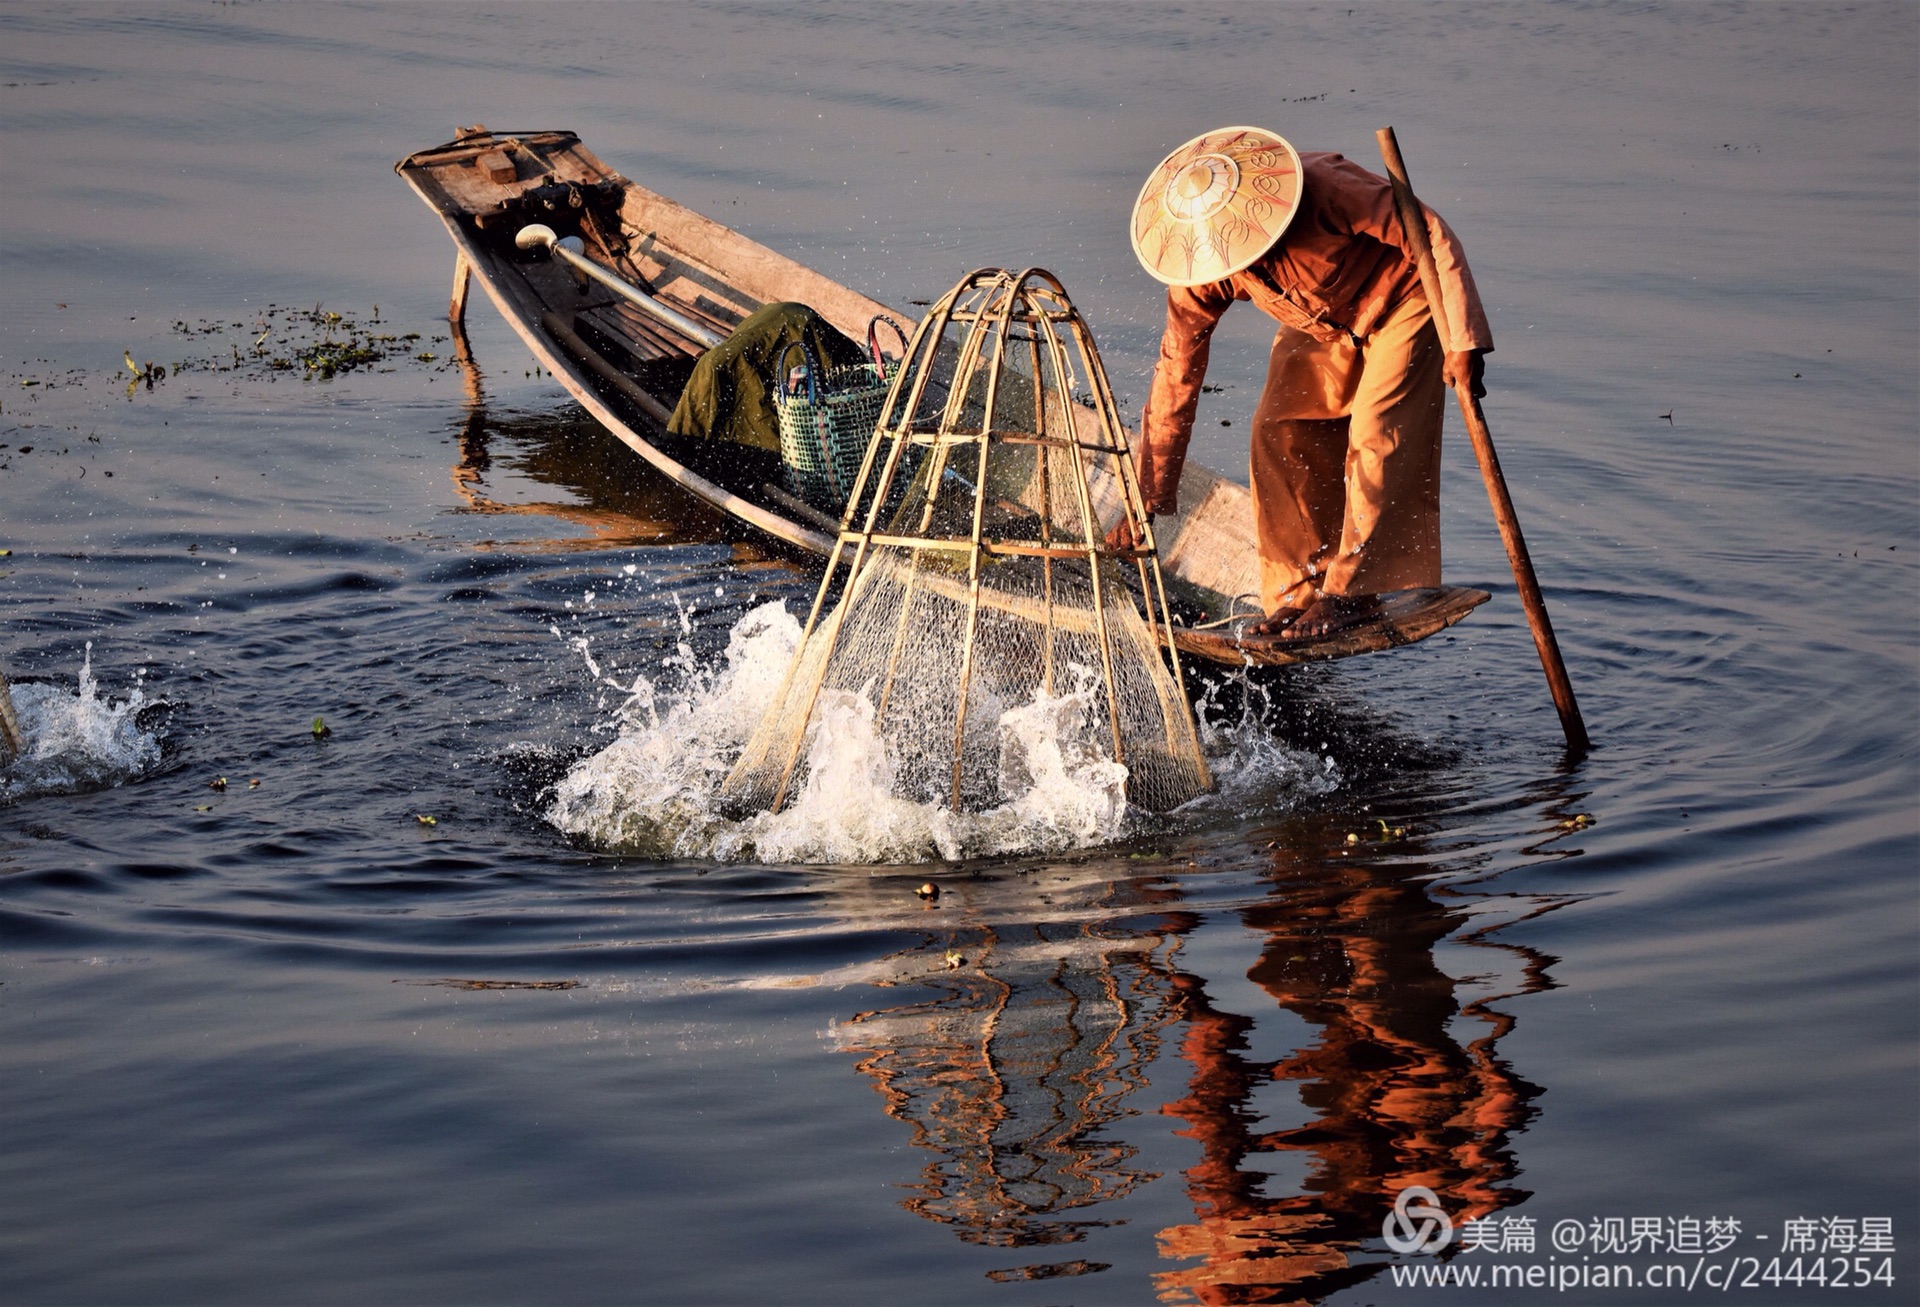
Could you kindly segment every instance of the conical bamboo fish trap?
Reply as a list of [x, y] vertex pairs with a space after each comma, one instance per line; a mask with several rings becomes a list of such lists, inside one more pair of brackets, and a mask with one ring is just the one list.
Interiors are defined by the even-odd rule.
[[[983, 269], [964, 278], [921, 321], [894, 380], [796, 655], [776, 703], [727, 779], [730, 799], [778, 811], [794, 788], [810, 728], [828, 703], [863, 702], [895, 768], [895, 792], [924, 801], [990, 804], [1040, 780], [1039, 767], [1001, 731], [1003, 715], [1019, 709], [1049, 717], [1042, 732], [1078, 754], [1124, 765], [1129, 802], [1164, 812], [1212, 788], [1170, 635], [1156, 636], [1143, 607], [1172, 631], [1150, 522], [1143, 509], [1128, 445], [1091, 332], [1057, 279], [1046, 271]], [[1118, 507], [1138, 546], [1109, 549], [1102, 524]], [[841, 562], [852, 558], [838, 602], [827, 612]]]

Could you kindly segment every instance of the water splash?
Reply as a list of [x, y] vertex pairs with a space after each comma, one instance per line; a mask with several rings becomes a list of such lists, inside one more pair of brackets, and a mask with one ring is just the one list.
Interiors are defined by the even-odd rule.
[[87, 644], [75, 691], [54, 682], [13, 683], [11, 693], [22, 736], [20, 754], [0, 770], [0, 805], [42, 795], [82, 793], [109, 788], [137, 778], [161, 761], [162, 751], [159, 735], [141, 727], [142, 712], [156, 705], [138, 684], [122, 699], [103, 698], [91, 668], [91, 641]]
[[[556, 785], [545, 815], [554, 827], [591, 847], [649, 857], [797, 863], [872, 864], [1060, 852], [1115, 842], [1167, 822], [1127, 806], [1127, 769], [1102, 752], [1096, 681], [1083, 676], [1071, 690], [1001, 710], [994, 735], [1001, 802], [979, 811], [954, 811], [940, 801], [900, 794], [896, 758], [876, 729], [872, 693], [824, 692], [787, 805], [779, 813], [729, 813], [719, 799], [727, 773], [776, 697], [802, 633], [797, 619], [777, 600], [749, 611], [731, 630], [723, 666], [702, 664], [685, 638], [663, 669], [668, 686], [642, 676], [621, 687], [604, 673], [584, 638], [569, 639], [598, 685], [620, 689], [625, 697], [613, 713], [613, 743], [575, 764]], [[1279, 812], [1338, 783], [1330, 763], [1283, 747], [1247, 716], [1236, 722], [1205, 722], [1204, 734], [1220, 790], [1179, 809], [1172, 822], [1216, 820], [1224, 813]], [[690, 634], [690, 616], [682, 611], [683, 636]]]
[[1175, 813], [1196, 820], [1257, 818], [1291, 810], [1307, 797], [1334, 791], [1343, 779], [1332, 757], [1288, 747], [1275, 736], [1267, 723], [1274, 706], [1270, 689], [1252, 679], [1243, 667], [1232, 681], [1237, 708], [1223, 706], [1225, 682], [1213, 682], [1196, 705], [1196, 717], [1217, 789]]

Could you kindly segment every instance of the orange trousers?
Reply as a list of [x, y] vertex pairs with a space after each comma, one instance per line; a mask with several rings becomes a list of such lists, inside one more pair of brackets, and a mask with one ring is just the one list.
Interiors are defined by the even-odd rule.
[[1250, 472], [1261, 573], [1261, 600], [1268, 614], [1281, 607], [1305, 608], [1320, 594], [1353, 595], [1440, 585], [1439, 454], [1444, 407], [1443, 352], [1423, 297], [1400, 304], [1361, 344], [1323, 342], [1283, 325], [1275, 337], [1266, 383], [1252, 422]]

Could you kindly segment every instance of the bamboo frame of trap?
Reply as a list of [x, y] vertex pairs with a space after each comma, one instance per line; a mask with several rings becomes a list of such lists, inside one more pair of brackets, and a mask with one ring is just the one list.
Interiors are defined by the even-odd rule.
[[[1083, 560], [1088, 571], [1115, 762], [1126, 763], [1111, 639], [1099, 573], [1102, 558], [1134, 562], [1144, 598], [1156, 611], [1179, 700], [1161, 703], [1169, 753], [1188, 757], [1206, 788], [1213, 786], [1186, 693], [1150, 517], [1145, 510], [1129, 445], [1092, 333], [1057, 278], [1042, 268], [978, 269], [961, 280], [922, 318], [897, 369], [807, 621], [800, 647], [775, 702], [784, 704], [819, 623], [843, 555], [853, 550], [843, 597], [828, 620], [827, 640], [771, 806], [777, 813], [786, 800], [810, 722], [861, 573], [886, 549], [948, 552], [966, 557], [966, 617], [954, 735], [952, 805], [960, 807], [964, 734], [980, 609], [1008, 607], [1007, 596], [982, 592], [982, 566], [994, 555], [1040, 557], [1045, 581], [1042, 626], [1081, 625], [1073, 616], [1054, 613], [1055, 565]], [[988, 539], [983, 530], [989, 498], [988, 459], [996, 442], [1067, 449], [1070, 455], [1082, 543], [1062, 544], [1053, 538], [1048, 458], [1038, 458], [1041, 503], [1038, 540]], [[970, 533], [965, 537], [929, 536], [937, 495], [929, 490], [916, 535], [890, 534], [878, 529], [909, 446], [919, 446], [934, 463], [926, 473], [929, 487], [937, 487], [949, 464], [971, 447], [977, 448]], [[1009, 345], [1028, 344], [1035, 399], [1034, 431], [995, 430], [993, 426]], [[1110, 454], [1133, 546], [1108, 549], [1088, 482], [1089, 457]], [[946, 401], [934, 430], [916, 430], [915, 419], [948, 327], [966, 326]], [[961, 426], [971, 378], [990, 348], [980, 430]], [[906, 640], [909, 604], [903, 604], [876, 713], [883, 718]], [[1071, 429], [1067, 438], [1046, 435], [1047, 375], [1065, 383], [1065, 393], [1054, 396]], [[1065, 331], [1085, 363], [1092, 406], [1076, 400]], [[1046, 640], [1043, 688], [1053, 690], [1053, 640]], [[924, 584], [918, 567], [909, 570], [909, 586]]]

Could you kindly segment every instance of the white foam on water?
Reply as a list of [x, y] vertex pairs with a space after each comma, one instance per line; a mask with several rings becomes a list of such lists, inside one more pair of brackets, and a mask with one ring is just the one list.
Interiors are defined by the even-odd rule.
[[1253, 700], [1266, 698], [1266, 690], [1244, 685], [1238, 713], [1222, 710], [1211, 693], [1195, 707], [1203, 748], [1213, 772], [1216, 789], [1178, 810], [1174, 815], [1201, 821], [1252, 819], [1287, 812], [1308, 797], [1337, 790], [1342, 778], [1331, 757], [1291, 748], [1273, 736], [1253, 706]]
[[956, 846], [944, 812], [894, 795], [896, 767], [875, 727], [875, 707], [867, 697], [842, 691], [824, 692], [818, 704], [804, 762], [805, 778], [797, 793], [779, 813], [757, 814], [718, 841], [714, 851], [723, 858], [749, 856], [771, 862], [912, 862]]
[[[647, 676], [636, 676], [615, 712], [616, 738], [610, 745], [574, 766], [557, 785], [546, 815], [555, 828], [595, 846], [665, 857], [706, 857], [732, 824], [715, 806], [721, 783], [768, 702], [774, 699], [800, 637], [799, 625], [780, 603], [771, 603], [749, 612], [731, 630], [724, 666], [715, 671], [701, 666], [685, 638], [664, 670], [681, 682], [664, 695]], [[572, 640], [598, 684], [616, 686], [600, 669], [584, 636]], [[690, 629], [690, 618], [682, 611], [683, 637]]]
[[162, 752], [158, 735], [142, 729], [137, 716], [153, 702], [138, 684], [122, 699], [103, 697], [91, 669], [91, 647], [89, 641], [74, 691], [56, 683], [33, 682], [12, 684], [11, 695], [21, 731], [20, 753], [0, 770], [0, 804], [40, 795], [79, 793], [109, 788], [139, 777], [160, 760]]
[[[896, 793], [896, 762], [876, 728], [873, 692], [823, 692], [807, 735], [793, 790], [780, 812], [729, 813], [719, 799], [729, 770], [778, 694], [802, 634], [798, 620], [777, 600], [749, 611], [732, 629], [723, 666], [703, 666], [685, 639], [664, 670], [679, 683], [668, 687], [642, 676], [623, 687], [607, 676], [582, 636], [570, 640], [598, 685], [620, 689], [626, 697], [613, 714], [614, 742], [574, 765], [556, 785], [545, 815], [558, 830], [593, 847], [643, 856], [780, 863], [889, 864], [1068, 851], [1108, 844], [1166, 823], [1126, 804], [1127, 769], [1104, 754], [1097, 681], [1088, 673], [1071, 690], [999, 711], [994, 739], [1001, 804], [978, 812]], [[1250, 720], [1202, 726], [1218, 790], [1180, 809], [1176, 823], [1283, 810], [1337, 784], [1337, 774], [1322, 759], [1283, 747]]]

